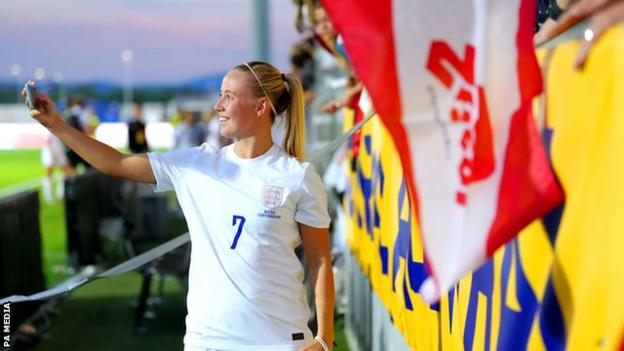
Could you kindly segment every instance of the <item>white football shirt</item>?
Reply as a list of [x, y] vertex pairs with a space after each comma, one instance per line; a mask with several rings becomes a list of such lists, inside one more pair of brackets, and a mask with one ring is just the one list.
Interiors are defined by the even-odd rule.
[[164, 153], [152, 153], [148, 155], [156, 181], [155, 191], [175, 190], [186, 219], [191, 236], [192, 246], [187, 302], [186, 333], [184, 340], [185, 345], [228, 350], [257, 350], [294, 350], [314, 339], [307, 325], [310, 312], [306, 300], [305, 288], [302, 282], [304, 274], [303, 267], [293, 250], [302, 243], [297, 223], [325, 229], [329, 226], [326, 197], [320, 178], [309, 163], [302, 163], [289, 156], [277, 144], [258, 158], [244, 159], [237, 156], [232, 145], [220, 149], [204, 144], [200, 147]]

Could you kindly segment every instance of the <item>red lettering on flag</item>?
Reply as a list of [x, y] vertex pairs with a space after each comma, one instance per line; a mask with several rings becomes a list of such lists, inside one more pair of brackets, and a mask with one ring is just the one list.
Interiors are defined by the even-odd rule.
[[[492, 138], [492, 133], [485, 93], [483, 87], [474, 83], [474, 64], [476, 51], [473, 45], [466, 45], [463, 59], [459, 58], [450, 46], [445, 41], [432, 41], [427, 64], [427, 68], [442, 84], [447, 90], [451, 90], [455, 84], [459, 84], [459, 90], [453, 101], [457, 106], [452, 108], [450, 114], [450, 122], [467, 124], [460, 140], [460, 144], [462, 151], [462, 158], [458, 167], [462, 188], [472, 183], [486, 178], [494, 172], [494, 154]], [[457, 190], [456, 203], [465, 206], [467, 202], [466, 195], [463, 190]], [[474, 105], [473, 92], [478, 93], [478, 105]], [[455, 70], [456, 74], [450, 71], [445, 63]], [[456, 76], [462, 77], [461, 82], [456, 80]], [[475, 113], [479, 114], [475, 119]]]

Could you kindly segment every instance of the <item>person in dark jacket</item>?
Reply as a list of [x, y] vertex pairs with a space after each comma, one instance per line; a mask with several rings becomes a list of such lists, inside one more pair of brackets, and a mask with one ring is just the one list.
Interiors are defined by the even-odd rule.
[[149, 151], [149, 147], [147, 142], [146, 133], [146, 128], [145, 124], [142, 120], [143, 116], [143, 107], [141, 103], [137, 103], [134, 108], [133, 119], [128, 126], [128, 130], [129, 148], [132, 153], [144, 153]]

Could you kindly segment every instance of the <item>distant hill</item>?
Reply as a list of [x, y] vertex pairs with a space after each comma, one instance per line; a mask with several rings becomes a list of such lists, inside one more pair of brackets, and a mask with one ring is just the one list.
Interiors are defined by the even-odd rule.
[[16, 82], [13, 80], [0, 80], [0, 89], [15, 89], [16, 86]]
[[77, 89], [86, 88], [102, 94], [106, 94], [111, 93], [122, 88], [120, 85], [114, 82], [107, 81], [101, 80], [96, 80], [96, 81], [76, 83], [70, 83], [65, 86], [70, 90]]
[[[133, 94], [137, 100], [150, 101], [165, 101], [169, 100], [174, 96], [188, 94], [204, 94], [218, 91], [225, 72], [219, 72], [205, 75], [179, 83], [147, 84], [136, 84], [133, 88]], [[123, 94], [123, 88], [121, 84], [104, 80], [95, 80], [87, 82], [68, 82], [63, 84], [63, 89], [69, 96], [78, 95], [91, 99], [105, 101], [121, 101]], [[16, 98], [16, 82], [12, 80], [0, 80], [0, 103], [13, 103]], [[49, 92], [53, 97], [59, 94], [58, 86], [50, 81], [44, 81], [42, 84], [42, 90]]]
[[211, 74], [205, 76], [193, 79], [183, 83], [178, 87], [185, 89], [189, 89], [202, 92], [209, 92], [218, 91], [220, 88], [221, 81], [226, 72], [219, 73]]

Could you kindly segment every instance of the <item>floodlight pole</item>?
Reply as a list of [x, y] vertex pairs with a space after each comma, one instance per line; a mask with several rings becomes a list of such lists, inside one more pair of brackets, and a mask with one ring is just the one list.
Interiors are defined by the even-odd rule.
[[253, 36], [253, 57], [258, 60], [269, 62], [270, 60], [270, 40], [269, 36], [270, 32], [269, 23], [269, 5], [268, 0], [253, 0], [253, 26], [252, 30]]
[[123, 71], [122, 77], [123, 81], [123, 95], [122, 114], [124, 109], [125, 108], [129, 108], [131, 112], [131, 106], [133, 102], [133, 92], [132, 71], [133, 53], [130, 49], [126, 49], [121, 52], [122, 67]]
[[14, 77], [15, 81], [16, 88], [17, 94], [17, 103], [19, 104], [23, 101], [23, 97], [21, 95], [21, 83], [20, 79], [21, 79], [20, 75], [22, 70], [21, 66], [18, 64], [13, 64], [10, 69], [11, 75]]

